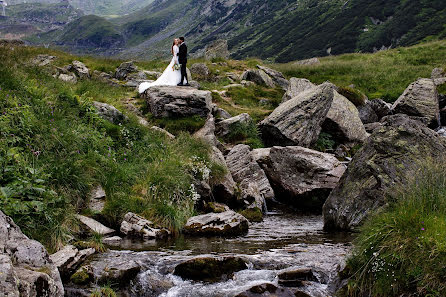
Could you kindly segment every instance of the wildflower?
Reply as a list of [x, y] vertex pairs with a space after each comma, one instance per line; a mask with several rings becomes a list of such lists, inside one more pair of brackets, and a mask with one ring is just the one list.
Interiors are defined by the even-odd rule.
[[422, 226], [421, 231], [425, 231], [425, 228], [423, 227]]

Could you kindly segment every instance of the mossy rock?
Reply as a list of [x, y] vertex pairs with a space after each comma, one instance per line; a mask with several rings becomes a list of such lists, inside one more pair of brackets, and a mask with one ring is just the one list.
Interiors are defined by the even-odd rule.
[[246, 209], [242, 211], [238, 212], [242, 215], [248, 220], [251, 222], [259, 222], [263, 221], [263, 214], [261, 210], [259, 208], [255, 207], [255, 208]]
[[81, 268], [70, 277], [70, 280], [75, 284], [80, 285], [84, 285], [89, 283], [91, 278], [91, 275], [83, 268]]
[[356, 89], [349, 87], [339, 87], [338, 93], [345, 97], [357, 107], [360, 106], [364, 105], [367, 99], [367, 96], [360, 91]]
[[174, 275], [180, 276], [184, 279], [188, 279], [196, 281], [217, 282], [223, 279], [229, 279], [232, 274], [242, 270], [247, 269], [247, 265], [243, 259], [236, 257], [225, 258], [221, 259], [209, 257], [205, 257], [203, 258], [195, 258], [180, 264], [175, 267]]

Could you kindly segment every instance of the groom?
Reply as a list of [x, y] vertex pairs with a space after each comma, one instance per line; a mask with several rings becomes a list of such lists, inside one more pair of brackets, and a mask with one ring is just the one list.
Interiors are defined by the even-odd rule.
[[[186, 68], [187, 62], [187, 47], [184, 41], [185, 41], [184, 37], [180, 37], [179, 40], [180, 40], [179, 53], [178, 55], [179, 59], [180, 60], [178, 60], [181, 66], [181, 82], [177, 85], [180, 86], [190, 86], [190, 85], [188, 81]], [[185, 78], [186, 80], [186, 84], [183, 84], [184, 80]]]

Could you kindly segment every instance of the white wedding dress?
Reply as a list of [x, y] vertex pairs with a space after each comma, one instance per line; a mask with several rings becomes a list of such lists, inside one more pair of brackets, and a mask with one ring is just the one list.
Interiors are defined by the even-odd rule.
[[181, 79], [181, 70], [174, 70], [173, 66], [178, 63], [178, 58], [179, 48], [176, 44], [173, 48], [173, 52], [174, 54], [172, 59], [170, 63], [160, 77], [156, 81], [148, 83], [148, 82], [141, 83], [139, 86], [139, 93], [142, 93], [149, 88], [155, 86], [175, 86], [180, 83]]

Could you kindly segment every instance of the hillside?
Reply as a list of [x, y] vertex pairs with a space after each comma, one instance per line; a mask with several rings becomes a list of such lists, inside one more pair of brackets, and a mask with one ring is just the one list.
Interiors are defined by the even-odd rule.
[[[395, 0], [389, 1], [377, 0], [373, 1], [359, 0], [343, 1], [273, 0], [264, 1], [256, 0], [251, 1], [243, 0], [237, 1], [221, 0], [217, 1], [201, 0], [197, 1], [159, 0], [135, 12], [125, 16], [112, 19], [116, 30], [122, 34], [126, 41], [123, 49], [111, 49], [112, 53], [119, 52], [122, 57], [129, 56], [143, 58], [152, 58], [166, 55], [172, 38], [178, 35], [186, 35], [192, 52], [199, 53], [212, 41], [219, 38], [227, 39], [233, 58], [255, 57], [281, 62], [285, 62], [317, 56], [335, 55], [352, 52], [370, 52], [391, 47], [412, 45], [422, 41], [446, 37], [444, 26], [446, 22], [446, 2], [439, 0], [430, 1], [422, 0], [409, 1]], [[56, 40], [54, 44], [64, 44], [62, 40]], [[109, 51], [102, 50], [105, 56]]]

